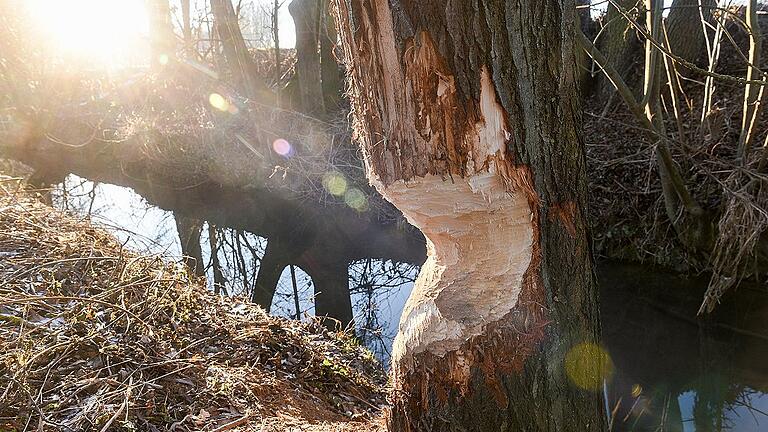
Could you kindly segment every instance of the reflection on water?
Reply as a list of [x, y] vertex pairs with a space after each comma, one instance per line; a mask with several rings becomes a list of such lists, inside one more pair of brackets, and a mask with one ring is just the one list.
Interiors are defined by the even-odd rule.
[[[172, 213], [150, 205], [130, 188], [92, 182], [71, 174], [54, 192], [54, 202], [56, 206], [85, 216], [112, 231], [126, 247], [145, 253], [162, 255], [172, 260], [180, 260], [181, 252], [175, 219]], [[399, 317], [412, 287], [417, 269], [379, 260], [362, 260], [349, 265], [350, 289], [357, 334], [384, 364], [388, 364], [391, 345], [397, 330]], [[227, 293], [235, 295], [243, 294], [243, 285], [255, 279], [267, 243], [266, 239], [247, 233], [243, 233], [250, 245], [237, 248], [245, 263], [241, 268], [247, 267], [246, 274], [234, 264], [231, 251], [234, 239], [227, 240], [226, 234], [220, 236], [218, 258], [222, 264]], [[278, 282], [271, 310], [274, 315], [294, 318], [298, 315], [303, 318], [314, 315], [314, 291], [311, 279], [298, 265], [295, 270], [295, 287], [289, 266], [285, 268]], [[202, 229], [201, 250], [209, 286], [213, 285], [214, 275], [210, 265], [211, 249], [207, 229]], [[347, 191], [346, 180], [340, 178], [330, 182], [336, 189], [343, 182], [342, 196]], [[294, 302], [298, 294], [298, 303]]]
[[[696, 313], [708, 282], [706, 278], [686, 279], [647, 267], [610, 262], [599, 265], [598, 277], [601, 287], [601, 303], [604, 351], [596, 347], [574, 353], [599, 353], [599, 362], [610, 362], [610, 372], [602, 387], [613, 431], [662, 432], [768, 432], [768, 296], [765, 286], [743, 286], [729, 296], [709, 317], [697, 318]], [[149, 206], [129, 189], [112, 186], [100, 186], [91, 194], [92, 184], [71, 176], [68, 200], [71, 208], [90, 211], [102, 224], [106, 221], [119, 237], [135, 248], [173, 255], [179, 255], [178, 238], [171, 214]], [[376, 326], [381, 337], [372, 337], [368, 342], [386, 363], [401, 311], [413, 283], [404, 281], [413, 275], [398, 276], [394, 269], [381, 263], [361, 262], [350, 266], [352, 295], [358, 331], [362, 334]], [[292, 286], [287, 267], [280, 282], [273, 310], [288, 316], [295, 315]], [[299, 271], [301, 311], [312, 312], [313, 306], [308, 276]], [[375, 296], [366, 288], [376, 286], [376, 275], [389, 275], [384, 284], [385, 293]], [[574, 365], [590, 360], [582, 355], [575, 358]], [[582, 387], [601, 387], [599, 383], [583, 382]], [[210, 252], [203, 240], [204, 260], [208, 259]]]
[[705, 278], [684, 279], [638, 266], [611, 263], [601, 265], [598, 273], [601, 284], [602, 318], [604, 343], [617, 369], [605, 389], [614, 431], [653, 431], [692, 432], [729, 431], [748, 432], [768, 431], [768, 330], [765, 325], [768, 314], [768, 296], [764, 287], [743, 286], [720, 305], [712, 315], [701, 318], [695, 317], [707, 282]]

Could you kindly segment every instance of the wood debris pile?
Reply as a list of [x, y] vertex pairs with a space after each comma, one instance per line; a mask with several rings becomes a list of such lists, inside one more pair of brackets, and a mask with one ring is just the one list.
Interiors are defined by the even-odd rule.
[[[385, 402], [383, 387], [386, 377], [379, 364], [348, 335], [330, 333], [317, 323], [304, 323], [268, 316], [258, 307], [237, 299], [223, 299], [208, 292], [178, 264], [170, 264], [157, 257], [140, 256], [123, 249], [116, 239], [104, 231], [41, 204], [11, 180], [0, 178], [0, 431], [43, 430], [80, 431], [133, 430], [139, 431], [305, 430], [367, 430]], [[316, 428], [290, 429], [289, 424], [317, 424]]]

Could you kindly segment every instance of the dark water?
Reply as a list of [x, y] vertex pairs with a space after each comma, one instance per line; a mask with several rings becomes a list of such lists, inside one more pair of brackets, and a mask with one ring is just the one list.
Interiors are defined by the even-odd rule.
[[703, 317], [695, 317], [707, 282], [705, 278], [685, 279], [645, 267], [612, 263], [600, 265], [598, 275], [601, 282], [601, 304], [604, 345], [614, 365], [613, 375], [606, 382], [604, 392], [614, 431], [682, 431], [691, 432], [728, 431], [749, 432], [768, 431], [768, 298], [765, 287], [744, 285], [726, 298], [713, 314]]

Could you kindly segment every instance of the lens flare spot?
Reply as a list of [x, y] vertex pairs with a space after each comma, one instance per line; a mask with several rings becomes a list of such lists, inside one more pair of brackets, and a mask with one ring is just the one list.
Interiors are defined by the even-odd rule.
[[356, 188], [350, 188], [344, 195], [344, 199], [346, 204], [350, 207], [360, 212], [366, 211], [368, 208], [368, 201], [364, 193], [360, 190]]
[[159, 64], [163, 65], [167, 65], [169, 62], [169, 56], [166, 54], [161, 54], [158, 58], [158, 60]]
[[573, 347], [566, 355], [565, 360], [565, 369], [568, 376], [574, 384], [584, 389], [597, 391], [601, 389], [604, 381], [612, 377], [614, 366], [609, 354], [604, 349], [597, 345], [592, 343], [583, 343]]
[[333, 195], [338, 196], [344, 195], [347, 190], [347, 182], [343, 174], [336, 172], [329, 172], [324, 176], [323, 181], [323, 185], [327, 191]]
[[272, 143], [272, 147], [275, 152], [282, 156], [288, 157], [287, 156], [291, 155], [292, 151], [292, 147], [290, 143], [285, 139], [279, 138]]
[[636, 398], [639, 397], [642, 393], [643, 389], [641, 385], [637, 384], [634, 384], [631, 391], [632, 396]]
[[209, 101], [210, 105], [219, 110], [225, 112], [229, 110], [230, 105], [228, 101], [221, 95], [217, 93], [211, 93], [209, 97]]

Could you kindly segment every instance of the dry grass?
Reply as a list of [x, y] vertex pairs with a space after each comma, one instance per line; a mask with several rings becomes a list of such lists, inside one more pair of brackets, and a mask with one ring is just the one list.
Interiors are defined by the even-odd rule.
[[211, 294], [178, 265], [127, 251], [104, 231], [47, 207], [19, 188], [19, 181], [0, 177], [0, 431], [43, 430], [84, 431], [131, 430], [161, 431], [286, 430], [372, 430], [380, 427], [379, 410], [385, 403], [383, 387], [386, 377], [372, 356], [347, 336], [329, 333], [317, 323], [301, 323], [267, 316], [260, 308], [237, 299], [224, 299]]
[[723, 187], [727, 192], [727, 201], [718, 225], [719, 235], [713, 251], [712, 263], [713, 275], [699, 312], [712, 312], [722, 296], [728, 289], [738, 284], [743, 278], [755, 273], [755, 252], [761, 235], [768, 227], [768, 178], [748, 171], [735, 170], [723, 183]]

